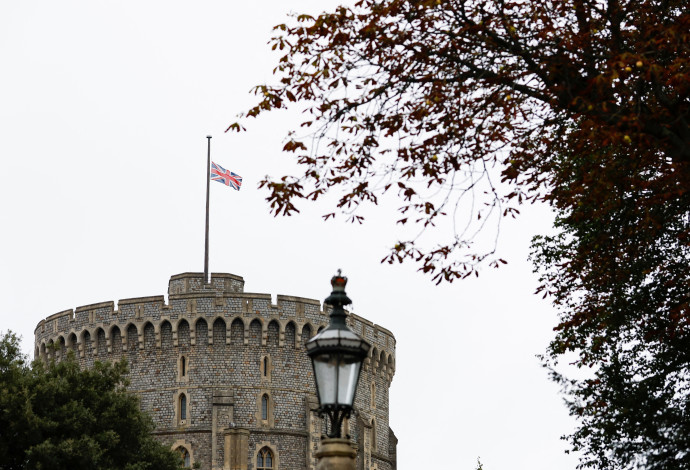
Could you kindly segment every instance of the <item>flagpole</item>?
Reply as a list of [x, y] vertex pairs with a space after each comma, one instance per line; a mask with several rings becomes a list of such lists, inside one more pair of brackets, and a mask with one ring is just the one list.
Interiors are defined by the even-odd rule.
[[207, 184], [206, 193], [206, 210], [205, 233], [205, 247], [204, 270], [204, 284], [209, 282], [208, 270], [209, 258], [209, 203], [210, 181], [210, 145], [212, 136], [208, 135], [207, 138], [208, 142], [207, 163], [206, 180]]

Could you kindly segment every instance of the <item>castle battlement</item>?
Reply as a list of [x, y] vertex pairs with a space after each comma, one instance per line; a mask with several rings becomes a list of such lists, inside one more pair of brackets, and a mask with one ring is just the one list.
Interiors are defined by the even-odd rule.
[[[35, 356], [46, 359], [63, 357], [70, 350], [74, 350], [78, 357], [105, 360], [133, 351], [159, 350], [167, 348], [181, 348], [181, 337], [188, 338], [187, 346], [194, 347], [201, 341], [208, 345], [224, 345], [241, 348], [253, 345], [298, 349], [312, 336], [328, 325], [329, 307], [317, 300], [278, 294], [274, 305], [270, 294], [244, 292], [244, 279], [240, 276], [224, 273], [212, 273], [210, 283], [203, 284], [203, 273], [182, 273], [170, 277], [167, 304], [164, 295], [122, 299], [117, 302], [110, 301], [87, 305], [56, 313], [39, 322], [35, 330]], [[372, 345], [369, 358], [365, 361], [364, 368], [382, 375], [388, 384], [392, 380], [395, 369], [395, 339], [390, 331], [350, 312], [348, 318], [348, 325]]]

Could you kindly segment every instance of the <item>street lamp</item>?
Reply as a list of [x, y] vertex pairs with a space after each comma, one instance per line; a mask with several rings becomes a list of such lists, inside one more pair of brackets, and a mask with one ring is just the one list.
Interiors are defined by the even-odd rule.
[[345, 293], [346, 279], [339, 269], [337, 274], [331, 279], [332, 293], [324, 302], [333, 307], [328, 327], [319, 333], [306, 343], [307, 354], [311, 358], [320, 405], [319, 412], [328, 416], [330, 420], [329, 438], [340, 438], [343, 419], [350, 417], [352, 410], [362, 364], [371, 346], [360, 337], [349, 329], [346, 323], [346, 314], [343, 307], [352, 303]]

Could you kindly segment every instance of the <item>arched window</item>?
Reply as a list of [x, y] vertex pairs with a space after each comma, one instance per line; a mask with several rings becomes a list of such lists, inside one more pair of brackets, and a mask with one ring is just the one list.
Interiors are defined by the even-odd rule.
[[178, 447], [177, 451], [180, 455], [184, 463], [184, 467], [187, 468], [191, 468], [191, 458], [190, 454], [187, 449], [181, 446], [179, 447]]
[[262, 397], [261, 402], [261, 419], [263, 420], [267, 420], [268, 418], [268, 405], [269, 399], [268, 395], [264, 394]]
[[272, 360], [269, 354], [260, 357], [259, 364], [259, 369], [260, 377], [263, 382], [267, 382], [271, 380], [271, 368], [272, 370], [271, 364]]
[[180, 421], [181, 420], [186, 420], [187, 418], [187, 400], [186, 396], [183, 392], [179, 397]]
[[257, 455], [257, 461], [256, 470], [272, 470], [274, 467], [274, 460], [272, 451], [267, 447], [263, 447]]

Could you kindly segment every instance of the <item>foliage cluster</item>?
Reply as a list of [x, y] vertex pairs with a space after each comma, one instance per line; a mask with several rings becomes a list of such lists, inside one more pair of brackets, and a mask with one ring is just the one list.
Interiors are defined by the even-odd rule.
[[[307, 106], [300, 128], [310, 130], [304, 135], [291, 132], [284, 149], [295, 154], [305, 173], [261, 182], [270, 190], [269, 201], [275, 214], [292, 214], [300, 200], [317, 200], [330, 190], [342, 190], [337, 206], [355, 221], [362, 221], [356, 210], [361, 204], [376, 203], [385, 192], [396, 191], [401, 201], [399, 224], [414, 223], [430, 229], [441, 216], [454, 214], [462, 196], [475, 196], [473, 218], [485, 218], [492, 210], [513, 216], [522, 200], [542, 197], [558, 207], [563, 203], [549, 193], [558, 183], [558, 160], [551, 157], [559, 153], [578, 154], [594, 149], [623, 145], [629, 158], [638, 160], [637, 175], [652, 170], [658, 172], [657, 189], [673, 198], [678, 183], [687, 182], [688, 143], [687, 100], [687, 54], [690, 24], [683, 1], [551, 1], [539, 2], [403, 0], [360, 0], [351, 7], [343, 6], [317, 17], [297, 14], [293, 25], [279, 24], [272, 48], [285, 52], [274, 71], [280, 83], [256, 87], [260, 102], [246, 113], [249, 118], [299, 102]], [[437, 280], [450, 281], [471, 274], [480, 260], [494, 260], [493, 253], [472, 253], [473, 233], [457, 228], [450, 239], [423, 251], [414, 239], [397, 241], [386, 260], [392, 262], [413, 259]], [[490, 168], [499, 168], [506, 186], [491, 180]], [[439, 197], [431, 199], [419, 184], [433, 188]], [[566, 203], [587, 191], [574, 187]], [[242, 130], [242, 125], [234, 122], [229, 129]]]
[[13, 333], [5, 333], [0, 340], [0, 469], [4, 470], [69, 468], [74, 469], [119, 470], [177, 470], [182, 468], [180, 457], [152, 437], [153, 424], [150, 418], [140, 410], [137, 398], [126, 391], [126, 363], [96, 363], [92, 369], [81, 370], [73, 356], [58, 363], [45, 364], [39, 360], [30, 365], [21, 353], [18, 338]]
[[571, 437], [575, 449], [585, 451], [584, 464], [599, 468], [690, 468], [690, 373], [690, 249], [688, 245], [690, 194], [684, 189], [669, 195], [651, 189], [660, 174], [652, 170], [639, 179], [632, 170], [639, 164], [616, 149], [607, 149], [570, 157], [563, 165], [562, 185], [555, 192], [581, 186], [589, 189], [569, 206], [561, 208], [556, 223], [559, 232], [553, 236], [536, 237], [533, 246], [533, 259], [541, 274], [542, 289], [561, 311], [561, 322], [549, 347], [547, 365], [553, 366], [563, 354], [577, 352], [576, 366], [592, 368], [592, 377], [582, 381], [569, 380], [553, 370], [552, 377], [566, 389], [570, 412], [583, 423]]

